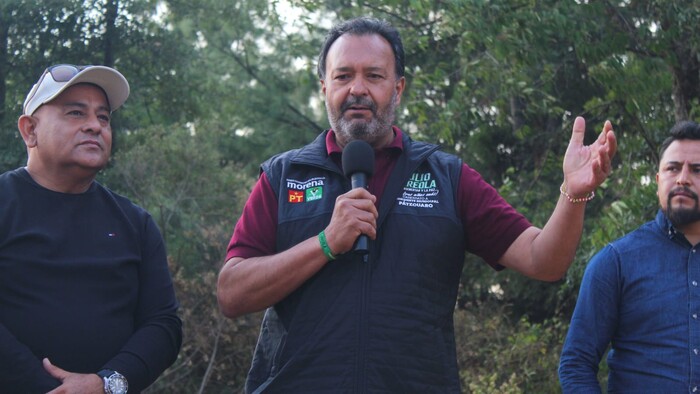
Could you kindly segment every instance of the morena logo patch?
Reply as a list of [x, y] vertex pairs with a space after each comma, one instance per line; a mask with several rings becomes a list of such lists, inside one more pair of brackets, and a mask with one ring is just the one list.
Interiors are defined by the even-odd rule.
[[287, 179], [286, 182], [288, 193], [288, 203], [300, 203], [316, 201], [322, 199], [323, 195], [323, 187], [325, 183], [325, 177], [315, 177], [310, 179], [302, 181], [291, 179]]

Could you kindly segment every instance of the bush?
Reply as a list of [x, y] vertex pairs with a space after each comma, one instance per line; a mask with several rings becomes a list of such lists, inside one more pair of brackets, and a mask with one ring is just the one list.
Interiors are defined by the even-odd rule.
[[465, 393], [557, 393], [561, 392], [558, 381], [557, 369], [562, 345], [568, 324], [564, 324], [557, 318], [538, 323], [530, 323], [527, 317], [522, 318], [514, 324], [509, 319], [509, 308], [492, 303], [455, 311], [455, 331], [462, 389]]

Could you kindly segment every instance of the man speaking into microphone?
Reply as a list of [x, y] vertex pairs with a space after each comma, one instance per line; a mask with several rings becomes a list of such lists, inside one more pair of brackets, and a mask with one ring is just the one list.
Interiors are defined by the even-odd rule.
[[[584, 147], [585, 121], [577, 117], [563, 166], [564, 177], [558, 204], [544, 229], [535, 228], [474, 171], [455, 156], [441, 152], [435, 145], [414, 141], [392, 123], [404, 90], [404, 51], [398, 32], [386, 22], [363, 17], [340, 23], [329, 31], [318, 59], [318, 72], [331, 129], [323, 132], [311, 144], [273, 157], [261, 165], [261, 174], [235, 228], [218, 281], [217, 293], [221, 311], [228, 317], [266, 310], [246, 387], [247, 393], [356, 393], [379, 392], [404, 393], [457, 393], [461, 391], [454, 343], [453, 314], [465, 252], [477, 254], [496, 269], [509, 268], [536, 279], [550, 281], [561, 279], [572, 261], [582, 232], [585, 204], [610, 172], [610, 160], [617, 147], [611, 124], [606, 122], [598, 140]], [[369, 144], [374, 163], [365, 187], [353, 187], [351, 180], [365, 160], [347, 157], [355, 140]], [[356, 253], [356, 241], [367, 236], [367, 252]]]

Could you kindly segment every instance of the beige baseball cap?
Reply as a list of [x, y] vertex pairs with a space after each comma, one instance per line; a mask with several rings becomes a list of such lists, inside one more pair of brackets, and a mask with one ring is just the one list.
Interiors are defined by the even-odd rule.
[[110, 110], [114, 111], [122, 105], [129, 96], [130, 89], [127, 79], [119, 72], [111, 67], [87, 65], [81, 66], [65, 64], [57, 64], [46, 69], [37, 83], [33, 86], [24, 102], [23, 111], [24, 115], [32, 115], [41, 105], [51, 101], [69, 87], [79, 83], [89, 83], [99, 86], [105, 92], [110, 106]]

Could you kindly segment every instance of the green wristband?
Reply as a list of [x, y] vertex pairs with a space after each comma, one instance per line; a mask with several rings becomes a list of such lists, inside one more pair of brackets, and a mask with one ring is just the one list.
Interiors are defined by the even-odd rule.
[[323, 252], [328, 259], [332, 261], [336, 259], [336, 257], [333, 253], [328, 245], [326, 237], [324, 231], [321, 231], [318, 235], [319, 242]]

